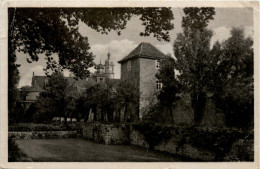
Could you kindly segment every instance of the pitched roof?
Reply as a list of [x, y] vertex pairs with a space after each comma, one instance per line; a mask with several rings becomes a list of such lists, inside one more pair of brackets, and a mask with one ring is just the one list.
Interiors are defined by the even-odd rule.
[[33, 84], [27, 91], [36, 92], [41, 92], [44, 90], [36, 83], [38, 82], [34, 81]]
[[117, 62], [120, 63], [122, 63], [128, 60], [136, 58], [143, 58], [160, 59], [165, 59], [169, 57], [165, 55], [155, 47], [149, 43], [142, 42], [131, 52], [125, 57], [121, 60]]
[[[30, 91], [37, 89], [39, 89], [41, 91], [45, 89], [46, 85], [47, 82], [48, 84], [48, 82], [50, 78], [51, 77], [45, 76], [33, 76], [32, 80], [32, 84], [30, 88]], [[85, 79], [76, 79], [73, 77], [66, 77], [64, 78], [68, 81], [69, 85], [75, 84], [79, 86], [80, 87], [85, 87], [85, 85], [89, 82]]]
[[79, 79], [81, 78], [76, 79], [73, 77], [65, 77], [68, 81], [69, 85], [75, 84], [79, 86], [79, 87], [83, 87], [88, 83], [86, 79]]
[[40, 88], [45, 89], [45, 82], [48, 82], [49, 77], [45, 76], [34, 76], [33, 75], [32, 80], [31, 86], [33, 86], [33, 85], [36, 81], [38, 86], [39, 84], [39, 87], [42, 87]]

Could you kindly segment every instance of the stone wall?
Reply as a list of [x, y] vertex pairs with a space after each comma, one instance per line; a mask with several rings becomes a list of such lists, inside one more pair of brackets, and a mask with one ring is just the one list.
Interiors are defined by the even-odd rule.
[[8, 132], [8, 136], [9, 138], [18, 139], [43, 139], [60, 138], [74, 138], [78, 137], [77, 132], [78, 131], [25, 131], [23, 132]]
[[201, 125], [206, 126], [212, 127], [213, 126], [225, 126], [225, 116], [224, 114], [217, 111], [216, 105], [213, 99], [214, 98], [208, 97], [206, 101], [205, 110], [204, 108], [203, 115]]
[[134, 145], [147, 148], [149, 147], [149, 144], [146, 142], [144, 137], [143, 134], [142, 135], [139, 131], [135, 130], [131, 127], [131, 132], [129, 134], [129, 141], [131, 142], [128, 142], [132, 145]]
[[106, 144], [124, 144], [128, 142], [127, 131], [127, 127], [124, 125], [118, 125], [110, 124], [112, 125], [106, 124], [107, 125], [101, 124], [86, 124], [82, 126], [82, 132], [83, 138], [84, 138], [95, 141], [96, 142], [100, 142]]
[[[85, 124], [82, 131], [83, 137], [94, 141], [103, 143], [108, 144], [128, 144], [142, 147], [149, 148], [149, 145], [144, 136], [141, 132], [131, 125], [123, 125], [103, 124]], [[196, 146], [192, 146], [195, 140], [192, 140], [192, 137], [186, 137], [182, 130], [185, 131], [184, 129], [176, 129], [172, 128], [174, 129], [170, 132], [170, 138], [166, 140], [163, 139], [156, 145], [153, 148], [158, 151], [165, 152], [197, 160], [212, 161], [216, 161], [218, 158], [216, 152], [215, 152], [197, 144]], [[221, 155], [222, 156], [224, 155], [223, 159], [226, 159], [226, 161], [243, 160], [252, 161], [254, 156], [253, 147], [253, 140], [247, 139], [249, 140], [240, 139], [232, 144], [230, 148], [229, 153]], [[243, 154], [243, 156], [240, 155]]]
[[208, 161], [214, 161], [215, 157], [215, 154], [208, 151], [199, 149], [188, 144], [179, 145], [180, 138], [173, 137], [166, 141], [162, 141], [162, 142], [153, 148], [156, 150], [166, 152], [182, 156], [193, 159]]
[[189, 95], [183, 93], [179, 95], [180, 99], [181, 100], [176, 101], [176, 102], [173, 109], [173, 124], [178, 126], [181, 125], [190, 125], [194, 124], [194, 115], [193, 108], [191, 106], [191, 100]]
[[[118, 125], [96, 124], [86, 124], [83, 128], [83, 138], [89, 139], [94, 141], [96, 142], [100, 142], [106, 144], [128, 144], [143, 147], [148, 149], [149, 145], [145, 140], [145, 139], [144, 135], [137, 130], [135, 130], [132, 126], [128, 127], [125, 125], [120, 126]], [[156, 150], [173, 154], [175, 154], [183, 156], [194, 159], [197, 159], [209, 161], [213, 161], [215, 157], [214, 154], [211, 153], [207, 151], [200, 150], [187, 144], [183, 145], [180, 149], [178, 143], [181, 138], [175, 135], [175, 137], [171, 137], [168, 141], [163, 141], [153, 148]]]
[[[181, 139], [181, 136], [175, 135], [174, 135], [168, 140], [164, 140], [154, 147], [154, 149], [158, 151], [165, 152], [172, 154], [183, 156], [188, 158], [201, 160], [210, 161], [214, 161], [215, 157], [215, 154], [208, 152], [210, 151], [201, 150], [197, 148], [187, 144], [181, 145], [179, 143]], [[132, 128], [131, 127], [130, 138], [130, 144], [146, 148], [150, 147], [149, 146], [149, 145], [145, 140], [145, 138], [143, 134], [136, 130]]]

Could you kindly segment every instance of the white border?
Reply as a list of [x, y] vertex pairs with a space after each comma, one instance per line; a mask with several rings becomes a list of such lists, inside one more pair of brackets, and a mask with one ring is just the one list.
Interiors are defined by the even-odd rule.
[[[242, 169], [255, 169], [259, 168], [259, 99], [259, 25], [259, 6], [258, 2], [236, 1], [224, 1], [220, 2], [206, 1], [174, 1], [176, 2], [168, 1], [140, 1], [142, 2], [134, 1], [123, 1], [75, 1], [50, 1], [1, 1], [0, 30], [0, 97], [0, 110], [1, 114], [0, 117], [1, 135], [0, 139], [1, 151], [0, 155], [1, 159], [0, 168], [40, 168], [95, 168], [127, 169], [134, 168], [138, 168], [161, 169], [159, 168], [180, 169], [186, 168], [193, 169], [223, 169], [227, 168]], [[7, 75], [7, 33], [7, 8], [10, 7], [145, 7], [191, 7], [196, 6], [203, 7], [201, 6], [224, 7], [228, 8], [233, 7], [237, 7], [241, 8], [246, 7], [252, 7], [254, 12], [254, 75], [255, 91], [254, 95], [255, 111], [255, 135], [254, 139], [255, 151], [255, 162], [208, 162], [204, 163], [200, 162], [144, 162], [99, 162], [32, 162], [17, 162], [7, 163], [7, 152], [8, 124], [7, 115], [8, 117], [7, 98], [7, 88], [8, 84]]]

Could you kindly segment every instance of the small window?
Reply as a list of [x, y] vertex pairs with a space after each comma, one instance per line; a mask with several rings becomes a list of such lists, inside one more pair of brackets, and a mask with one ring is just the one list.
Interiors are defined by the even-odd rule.
[[158, 89], [158, 90], [162, 88], [162, 83], [158, 80], [156, 80], [156, 89]]
[[155, 60], [155, 65], [156, 69], [160, 69], [160, 61], [159, 60]]
[[131, 61], [128, 61], [127, 64], [127, 70], [130, 71], [131, 69]]

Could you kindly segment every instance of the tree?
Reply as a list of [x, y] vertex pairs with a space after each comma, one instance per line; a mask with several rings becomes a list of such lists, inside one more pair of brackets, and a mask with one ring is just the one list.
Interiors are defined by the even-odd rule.
[[183, 87], [182, 89], [190, 92], [191, 97], [192, 101], [192, 105], [194, 112], [194, 118], [196, 123], [200, 123], [202, 119], [202, 115], [205, 104], [207, 91], [208, 79], [207, 75], [209, 68], [208, 66], [212, 59], [210, 53], [210, 40], [212, 36], [212, 31], [207, 30], [207, 26], [210, 20], [212, 20], [215, 13], [214, 8], [184, 8], [185, 15], [182, 21], [183, 33], [178, 34], [176, 39], [174, 43], [174, 51], [176, 59], [176, 68], [179, 72], [178, 78]]
[[[90, 48], [87, 37], [83, 37], [79, 32], [78, 24], [82, 22], [91, 28], [99, 32], [107, 34], [109, 31], [114, 30], [120, 35], [122, 29], [124, 29], [128, 21], [134, 16], [139, 16], [143, 26], [145, 27], [145, 31], [140, 33], [141, 36], [148, 36], [152, 34], [159, 40], [169, 41], [169, 30], [173, 29], [173, 25], [171, 21], [173, 17], [172, 11], [168, 8], [36, 8], [8, 8], [8, 60], [8, 76], [8, 108], [10, 115], [10, 119], [17, 99], [17, 87], [19, 80], [19, 73], [18, 69], [19, 65], [15, 63], [16, 61], [16, 52], [22, 52], [29, 55], [26, 60], [30, 63], [39, 59], [39, 54], [45, 54], [46, 64], [46, 74], [49, 75], [48, 70], [58, 71], [56, 69], [68, 69], [78, 77], [83, 78], [89, 75], [88, 68], [92, 66], [94, 56], [89, 50]], [[57, 53], [59, 58], [58, 63], [52, 56], [53, 53]]]
[[231, 76], [235, 79], [241, 77], [249, 77], [253, 76], [253, 41], [251, 37], [245, 38], [245, 36], [243, 28], [233, 28], [231, 31], [231, 37], [226, 40], [223, 44], [222, 46], [223, 50], [223, 56], [221, 59], [222, 61], [221, 68], [225, 67], [225, 76]]
[[65, 105], [64, 109], [66, 117], [77, 118], [79, 121], [79, 116], [80, 116], [78, 112], [76, 110], [78, 106], [79, 98], [81, 97], [80, 92], [80, 91], [76, 85], [72, 84], [70, 85], [68, 85], [65, 90]]
[[[137, 105], [139, 104], [139, 93], [138, 88], [128, 81], [120, 81], [120, 83], [116, 84], [117, 85], [113, 84], [108, 80], [107, 79], [106, 83], [101, 84], [97, 84], [88, 88], [84, 97], [85, 103], [85, 104], [81, 103], [82, 106], [88, 107], [89, 110], [91, 107], [94, 113], [94, 120], [99, 120], [104, 121], [105, 119], [106, 114], [109, 122], [114, 120], [113, 116], [113, 112], [119, 112], [119, 108], [120, 109], [124, 108], [124, 121], [131, 120], [137, 120], [139, 116], [138, 117], [137, 111], [138, 113], [138, 109]], [[120, 114], [118, 117], [120, 118]]]
[[167, 107], [170, 113], [171, 118], [170, 119], [167, 115], [167, 119], [171, 120], [172, 123], [173, 121], [173, 112], [172, 107], [173, 109], [173, 103], [177, 101], [179, 99], [178, 98], [177, 94], [180, 93], [180, 85], [178, 80], [176, 79], [175, 74], [175, 62], [173, 58], [171, 56], [170, 58], [166, 60], [162, 60], [160, 64], [161, 65], [160, 68], [159, 73], [156, 74], [157, 79], [163, 84], [162, 88], [159, 93], [157, 97], [159, 99], [161, 107]]
[[[15, 107], [19, 97], [19, 91], [17, 87], [20, 79], [20, 75], [18, 69], [19, 65], [15, 63], [16, 59], [16, 57], [14, 57], [14, 54], [11, 54], [10, 58], [8, 58], [8, 122], [10, 123], [15, 122], [15, 117], [17, 114]], [[8, 46], [10, 46], [10, 44], [8, 41]], [[11, 49], [8, 49], [8, 53], [10, 50]]]
[[221, 94], [218, 98], [218, 106], [225, 114], [226, 118], [226, 122], [228, 126], [244, 128], [253, 127], [254, 105], [254, 96], [253, 63], [253, 41], [251, 37], [245, 38], [244, 31], [242, 28], [233, 28], [231, 31], [231, 37], [224, 41], [218, 53], [222, 53], [219, 63], [220, 76], [221, 86]]
[[110, 121], [111, 123], [114, 119], [113, 118], [113, 114], [116, 109], [117, 105], [118, 105], [116, 97], [117, 97], [115, 89], [115, 85], [114, 87], [106, 78], [106, 82], [101, 84], [97, 84], [88, 88], [86, 91], [84, 98], [85, 102], [85, 104], [83, 104], [81, 103], [82, 106], [85, 105], [86, 108], [87, 106], [89, 111], [90, 107], [94, 113], [94, 120], [106, 121]]
[[87, 99], [83, 93], [79, 98], [77, 102], [76, 113], [77, 111], [78, 116], [78, 120], [84, 119], [86, 121], [88, 120], [90, 107], [86, 102]]
[[20, 88], [20, 99], [23, 101], [25, 101], [27, 96], [29, 92], [28, 90], [30, 89], [30, 86], [24, 86]]
[[101, 97], [100, 99], [101, 103], [101, 115], [101, 120], [104, 120], [104, 115], [107, 115], [107, 120], [111, 122], [112, 120], [113, 122], [113, 111], [114, 113], [117, 102], [116, 104], [116, 93], [115, 89], [113, 85], [107, 81], [102, 87], [100, 93], [99, 93]]
[[[29, 54], [28, 62], [37, 61], [39, 57], [38, 54], [45, 53], [47, 62], [47, 66], [46, 69], [56, 69], [57, 64], [74, 72], [77, 77], [85, 77], [89, 74], [87, 68], [92, 66], [93, 62], [93, 54], [89, 51], [90, 47], [88, 42], [88, 38], [81, 35], [78, 30], [79, 23], [82, 22], [91, 28], [99, 32], [107, 34], [109, 31], [114, 30], [120, 34], [120, 30], [125, 29], [127, 22], [134, 16], [140, 16], [140, 19], [145, 27], [145, 31], [140, 33], [141, 36], [148, 36], [152, 33], [159, 40], [164, 40], [169, 41], [169, 30], [173, 29], [173, 25], [171, 22], [173, 15], [170, 8], [89, 8], [42, 8], [38, 9], [30, 8], [9, 8], [9, 51], [9, 56], [15, 59], [15, 50]], [[57, 53], [59, 57], [59, 63], [54, 61], [50, 54]], [[10, 60], [11, 64], [16, 61]]]
[[124, 80], [119, 83], [116, 88], [116, 97], [117, 101], [116, 101], [120, 106], [125, 108], [124, 116], [125, 120], [124, 118], [125, 123], [128, 119], [129, 116], [131, 118], [129, 119], [136, 121], [139, 119], [139, 115], [138, 113], [134, 114], [131, 112], [139, 112], [138, 108], [140, 92], [139, 92], [138, 88], [129, 81], [128, 80]]
[[61, 72], [54, 72], [50, 78], [48, 85], [45, 90], [44, 92], [40, 93], [40, 96], [38, 97], [37, 106], [38, 110], [36, 116], [44, 117], [42, 120], [46, 120], [47, 121], [51, 120], [52, 117], [57, 116], [61, 117], [65, 117], [65, 123], [66, 121], [66, 115], [67, 115], [65, 111], [66, 101], [65, 102], [66, 95], [66, 91], [68, 86], [68, 82], [65, 78]]

